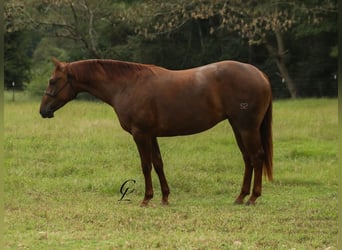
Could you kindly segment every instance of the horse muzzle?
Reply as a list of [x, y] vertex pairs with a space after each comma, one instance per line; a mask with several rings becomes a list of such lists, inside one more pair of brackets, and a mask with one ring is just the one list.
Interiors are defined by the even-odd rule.
[[40, 109], [40, 113], [43, 119], [44, 118], [53, 118], [54, 116], [54, 111], [50, 110]]

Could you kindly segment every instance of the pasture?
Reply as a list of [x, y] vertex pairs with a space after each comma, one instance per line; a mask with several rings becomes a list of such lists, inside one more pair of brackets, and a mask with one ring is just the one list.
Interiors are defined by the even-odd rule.
[[[160, 206], [161, 194], [157, 177], [153, 171], [155, 196], [147, 208], [139, 207], [144, 191], [144, 182], [137, 150], [131, 136], [122, 130], [111, 107], [99, 102], [74, 101], [58, 111], [53, 119], [43, 120], [38, 113], [39, 101], [19, 96], [12, 103], [9, 96], [5, 95], [4, 119], [5, 187], [5, 249], [337, 249], [338, 216], [337, 199], [338, 180], [337, 159], [337, 99], [278, 100], [273, 103], [274, 174], [274, 182], [264, 181], [262, 196], [257, 201], [256, 206], [234, 205], [234, 200], [240, 191], [243, 174], [243, 162], [229, 123], [223, 122], [204, 133], [183, 137], [160, 138], [159, 142], [164, 161], [165, 171], [171, 190], [169, 206]], [[131, 201], [117, 201], [121, 198], [120, 187], [128, 179], [135, 179], [134, 191], [125, 197]]]

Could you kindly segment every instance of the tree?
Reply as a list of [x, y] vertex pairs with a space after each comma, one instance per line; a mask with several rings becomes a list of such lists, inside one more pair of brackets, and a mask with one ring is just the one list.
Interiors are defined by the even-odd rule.
[[31, 17], [31, 24], [47, 32], [52, 36], [59, 38], [72, 40], [77, 44], [81, 44], [90, 57], [100, 58], [103, 56], [99, 48], [99, 42], [98, 38], [99, 30], [103, 26], [108, 24], [108, 21], [111, 14], [110, 7], [112, 1], [106, 0], [81, 0], [77, 1], [65, 0], [49, 0], [45, 1], [32, 1], [32, 5], [27, 10], [27, 11]]
[[24, 1], [16, 0], [9, 0], [7, 4], [6, 26], [8, 31], [14, 30], [31, 28], [42, 32], [47, 36], [70, 40], [79, 45], [84, 49], [90, 57], [102, 58], [98, 36], [104, 26], [110, 25], [110, 21], [112, 6], [112, 1], [108, 0], [81, 0], [77, 1], [67, 0], [48, 0], [44, 1], [36, 0], [28, 0]]
[[[149, 13], [152, 19], [147, 21], [153, 25], [146, 25], [146, 18], [134, 17], [135, 20], [145, 20], [138, 30], [139, 34], [143, 35], [147, 38], [154, 39], [159, 35], [174, 32], [193, 20], [208, 20], [210, 26], [210, 33], [214, 33], [224, 29], [230, 32], [235, 32], [241, 37], [247, 40], [250, 46], [257, 45], [265, 45], [271, 58], [275, 61], [281, 76], [283, 78], [292, 98], [296, 98], [298, 94], [297, 85], [290, 75], [286, 61], [288, 53], [284, 40], [284, 35], [288, 34], [290, 30], [304, 23], [314, 27], [319, 25], [328, 16], [332, 14], [336, 15], [336, 1], [327, 0], [316, 2], [317, 1], [298, 2], [293, 0], [285, 2], [277, 0], [267, 1], [258, 1], [250, 0], [246, 1], [236, 0], [227, 1], [223, 0], [210, 1], [206, 0], [194, 1], [177, 0], [172, 2], [154, 1], [150, 1], [144, 5], [144, 14]], [[124, 19], [132, 14], [128, 11]], [[132, 11], [136, 11], [133, 7]]]
[[30, 72], [31, 62], [30, 57], [34, 50], [35, 45], [37, 42], [36, 37], [31, 34], [38, 34], [28, 26], [26, 24], [24, 10], [24, 4], [20, 1], [10, 1], [5, 3], [4, 13], [5, 17], [4, 19], [5, 23], [4, 46], [5, 55], [4, 60], [4, 80], [6, 88], [12, 88], [12, 84], [14, 81], [16, 89], [23, 89], [24, 83], [30, 81]]
[[32, 43], [31, 38], [27, 32], [15, 31], [17, 32], [5, 33], [5, 40], [4, 48], [5, 52], [4, 71], [5, 88], [12, 88], [12, 84], [14, 81], [16, 89], [23, 89], [24, 83], [30, 81], [30, 71], [31, 61], [27, 52]]
[[[232, 59], [251, 63], [259, 67], [269, 75], [275, 96], [285, 97], [334, 95], [338, 91], [333, 77], [337, 63], [337, 23], [336, 0], [304, 0], [299, 2], [292, 0], [286, 2], [278, 0], [243, 1], [239, 0], [176, 0], [172, 1], [152, 0], [143, 1], [137, 0], [120, 0], [116, 1], [104, 0], [8, 0], [5, 4], [5, 40], [6, 56], [5, 69], [11, 69], [14, 77], [24, 76], [21, 81], [30, 81], [30, 91], [40, 92], [43, 76], [47, 75], [50, 69], [46, 63], [52, 55], [68, 61], [90, 58], [107, 58], [156, 64], [173, 69], [180, 69], [192, 67], [220, 60]], [[26, 69], [22, 67], [21, 63], [26, 63]], [[16, 55], [13, 48], [19, 48]], [[15, 57], [20, 54], [20, 59]]]

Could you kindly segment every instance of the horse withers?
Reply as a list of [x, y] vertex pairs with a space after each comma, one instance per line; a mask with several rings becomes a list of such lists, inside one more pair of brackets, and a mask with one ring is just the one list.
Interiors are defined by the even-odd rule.
[[168, 204], [169, 188], [163, 169], [163, 163], [158, 143], [157, 137], [162, 137], [194, 134], [207, 130], [223, 120], [228, 120], [232, 126], [237, 143], [244, 159], [245, 169], [241, 191], [234, 203], [242, 204], [246, 196], [250, 194], [253, 171], [254, 179], [252, 193], [246, 204], [255, 204], [256, 199], [261, 195], [263, 170], [268, 179], [272, 180], [273, 170], [272, 157], [273, 153], [272, 138], [272, 96], [270, 84], [266, 76], [254, 66], [234, 61], [223, 61], [191, 69], [175, 71], [156, 66], [111, 60], [87, 60], [65, 63], [53, 58], [55, 68], [41, 102], [40, 113], [43, 118], [50, 118], [54, 116], [54, 112], [76, 97], [79, 92], [87, 92], [112, 106], [117, 115], [122, 128], [132, 135], [139, 152], [145, 183], [145, 194], [141, 205], [147, 205], [153, 196], [151, 172], [153, 166], [159, 178], [162, 192], [162, 204]]

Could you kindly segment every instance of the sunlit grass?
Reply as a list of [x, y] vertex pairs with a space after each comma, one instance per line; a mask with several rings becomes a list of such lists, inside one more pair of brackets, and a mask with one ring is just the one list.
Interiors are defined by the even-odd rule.
[[[122, 130], [111, 107], [101, 103], [75, 101], [55, 113], [55, 119], [44, 120], [39, 117], [39, 100], [31, 102], [28, 98], [19, 96], [14, 103], [7, 97], [5, 105], [5, 201], [6, 249], [223, 249], [323, 249], [327, 248], [336, 249], [337, 221], [337, 99], [278, 101], [274, 102], [274, 182], [264, 181], [263, 194], [255, 207], [235, 206], [233, 202], [240, 189], [243, 172], [243, 162], [228, 122], [223, 122], [207, 132], [187, 137], [160, 138], [159, 142], [171, 191], [169, 207], [160, 206], [161, 196], [157, 176], [153, 173], [155, 196], [148, 209], [139, 207], [144, 191], [144, 184], [138, 154], [131, 136]], [[121, 184], [128, 179], [136, 179], [135, 192], [129, 195], [130, 201], [119, 202]]]

